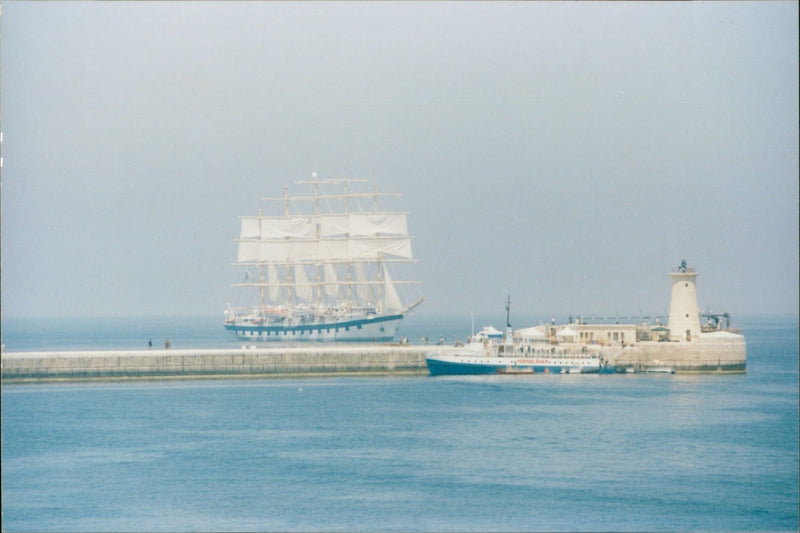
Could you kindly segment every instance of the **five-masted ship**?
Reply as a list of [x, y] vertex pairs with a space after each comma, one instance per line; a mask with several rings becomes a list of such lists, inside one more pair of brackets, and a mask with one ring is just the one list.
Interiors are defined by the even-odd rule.
[[[278, 216], [262, 214], [241, 217], [241, 227], [236, 265], [244, 269], [244, 282], [233, 284], [251, 293], [257, 300], [244, 307], [227, 307], [224, 327], [242, 339], [258, 341], [392, 341], [396, 335], [401, 320], [423, 301], [421, 297], [409, 305], [401, 296], [415, 291], [405, 290], [419, 282], [394, 279], [389, 271], [414, 261], [407, 226], [407, 212], [379, 211], [377, 199], [400, 194], [379, 193], [374, 183], [371, 191], [359, 192], [350, 190], [369, 182], [356, 179], [319, 179], [315, 170], [310, 181], [298, 181], [297, 184], [314, 187], [310, 196], [290, 196], [286, 186], [283, 198], [264, 198], [283, 203], [283, 214]], [[363, 210], [359, 201], [370, 203], [371, 210]], [[331, 186], [337, 189], [336, 193], [326, 192]]]

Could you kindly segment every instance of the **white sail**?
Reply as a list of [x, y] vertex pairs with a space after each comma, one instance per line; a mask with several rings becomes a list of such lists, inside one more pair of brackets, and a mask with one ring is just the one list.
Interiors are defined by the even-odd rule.
[[372, 259], [376, 261], [380, 260], [382, 255], [390, 255], [410, 259], [412, 258], [410, 239], [407, 237], [376, 237], [374, 238], [360, 238], [350, 239], [348, 243], [348, 249], [349, 259]]
[[348, 261], [368, 260], [379, 261], [381, 256], [394, 256], [407, 259], [413, 259], [409, 237], [375, 237], [370, 238], [303, 240], [294, 241], [290, 240], [274, 241], [263, 240], [257, 241], [240, 241], [237, 262], [242, 263], [262, 262], [282, 264], [300, 262]]
[[[277, 302], [280, 292], [280, 288], [275, 282], [269, 286], [269, 297], [271, 302]], [[278, 275], [277, 268], [272, 264], [268, 264], [268, 280], [274, 281], [278, 279]]]
[[348, 261], [368, 260], [379, 261], [381, 256], [394, 256], [407, 259], [413, 259], [410, 240], [408, 237], [375, 237], [369, 238], [303, 240], [256, 240], [240, 241], [237, 263], [252, 263], [257, 262], [282, 264], [300, 262]]
[[355, 263], [355, 281], [358, 282], [356, 286], [356, 292], [359, 298], [364, 301], [368, 301], [370, 294], [370, 287], [366, 283], [368, 279], [366, 274], [364, 265], [360, 263]]
[[241, 226], [240, 239], [260, 239], [260, 224], [259, 217], [242, 217], [241, 222]]
[[[383, 254], [413, 260], [410, 238], [404, 234], [399, 236], [345, 237], [278, 239], [240, 239], [237, 259], [238, 263], [275, 263], [282, 264], [300, 262], [346, 261], [369, 260], [378, 261]], [[243, 219], [242, 235], [252, 228], [245, 228], [245, 219]]]
[[409, 259], [413, 259], [409, 237], [364, 237], [358, 238], [320, 239], [317, 261], [342, 261], [346, 262], [365, 261], [379, 261], [382, 255], [389, 255]]
[[258, 258], [259, 262], [285, 263], [289, 261], [289, 251], [291, 241], [267, 241], [263, 240], [258, 242], [259, 249]]
[[286, 261], [290, 262], [301, 261], [319, 261], [319, 242], [316, 240], [296, 240], [294, 241], [289, 241], [287, 253]]
[[320, 229], [320, 236], [322, 237], [343, 236], [348, 234], [350, 230], [349, 215], [346, 213], [339, 213], [337, 214], [327, 214], [316, 216]]
[[259, 261], [260, 247], [258, 241], [241, 241], [238, 248], [237, 263], [255, 263]]
[[335, 298], [339, 296], [340, 289], [339, 280], [336, 272], [335, 267], [332, 263], [326, 263], [324, 267], [325, 283], [325, 294], [331, 298]]
[[347, 254], [347, 239], [321, 239], [318, 243], [317, 260], [320, 262], [326, 262], [343, 260]]
[[313, 296], [312, 286], [308, 284], [308, 279], [305, 271], [305, 267], [301, 264], [295, 266], [294, 271], [295, 293], [297, 297], [303, 300], [311, 300]]
[[310, 239], [316, 237], [316, 223], [312, 217], [283, 217], [279, 218], [271, 217], [263, 217], [260, 219], [261, 235], [261, 239]]
[[405, 213], [350, 213], [326, 214], [315, 217], [316, 221], [319, 225], [321, 237], [343, 236], [348, 235], [352, 237], [365, 236], [372, 236], [381, 234], [394, 235], [407, 235], [407, 221]]
[[407, 235], [407, 223], [405, 213], [355, 213], [350, 215], [350, 228], [348, 232], [350, 236], [369, 236], [381, 234], [402, 235]]
[[239, 242], [239, 251], [237, 259], [238, 263], [249, 263], [254, 262], [280, 264], [291, 264], [302, 261], [314, 261], [319, 260], [319, 243], [315, 240], [248, 240]]
[[241, 222], [240, 239], [245, 240], [275, 240], [292, 238], [301, 239], [316, 238], [316, 219], [310, 216], [302, 217], [297, 216], [287, 217], [243, 216]]
[[397, 312], [402, 310], [403, 306], [400, 298], [395, 288], [387, 268], [383, 264], [384, 288], [384, 295], [385, 303], [384, 310], [387, 312]]

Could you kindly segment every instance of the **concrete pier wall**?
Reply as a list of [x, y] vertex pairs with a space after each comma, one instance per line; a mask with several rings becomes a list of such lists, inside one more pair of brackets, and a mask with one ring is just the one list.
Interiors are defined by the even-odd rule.
[[248, 376], [327, 374], [427, 374], [425, 354], [431, 347], [409, 346], [318, 345], [298, 348], [276, 347], [251, 349], [118, 351], [2, 353], [2, 378], [4, 382], [91, 379], [159, 377]]
[[632, 347], [624, 349], [613, 361], [617, 366], [633, 366], [634, 368], [659, 364], [673, 367], [676, 372], [746, 372], [746, 344], [744, 336], [725, 332], [699, 334], [692, 342], [641, 342]]
[[[425, 354], [435, 347], [428, 346], [361, 345], [320, 344], [301, 347], [276, 347], [247, 349], [51, 352], [2, 353], [2, 382], [48, 381], [94, 379], [173, 378], [244, 376], [410, 374], [427, 375]], [[700, 335], [691, 342], [640, 342], [624, 348], [606, 347], [601, 350], [615, 366], [640, 368], [655, 365], [671, 366], [677, 372], [746, 372], [746, 346], [743, 336], [720, 332]], [[437, 352], [455, 350], [451, 347], [435, 346]]]

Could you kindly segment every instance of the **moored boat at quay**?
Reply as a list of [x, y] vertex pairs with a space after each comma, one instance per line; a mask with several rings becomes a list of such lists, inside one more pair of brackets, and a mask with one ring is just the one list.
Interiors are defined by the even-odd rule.
[[441, 351], [426, 354], [426, 362], [431, 376], [448, 375], [471, 375], [504, 374], [513, 375], [598, 373], [605, 366], [603, 357], [588, 350], [588, 346], [572, 347], [530, 344], [528, 337], [513, 334], [510, 324], [510, 296], [506, 303], [507, 321], [507, 329], [501, 340], [486, 334], [491, 328], [486, 328], [480, 333], [471, 337], [467, 345], [454, 351], [445, 352]]
[[431, 376], [450, 375], [475, 375], [498, 374], [520, 375], [539, 374], [558, 374], [597, 373], [601, 371], [602, 359], [594, 354], [555, 354], [551, 356], [529, 357], [508, 357], [496, 354], [471, 353], [467, 351], [450, 354], [426, 354], [426, 362]]
[[[688, 372], [746, 373], [746, 341], [738, 330], [730, 328], [730, 313], [701, 313], [697, 304], [696, 271], [688, 267], [685, 260], [670, 274], [671, 292], [668, 322], [663, 323], [660, 317], [638, 317], [656, 320], [655, 324], [641, 323], [621, 323], [616, 319], [611, 323], [590, 323], [582, 317], [563, 325], [548, 324], [512, 331], [509, 320], [510, 299], [507, 305], [507, 331], [500, 342], [478, 338], [464, 348], [449, 352], [430, 352], [425, 360], [432, 375], [456, 374], [607, 373], [647, 373], [668, 374]], [[707, 324], [700, 324], [700, 316], [708, 318]]]

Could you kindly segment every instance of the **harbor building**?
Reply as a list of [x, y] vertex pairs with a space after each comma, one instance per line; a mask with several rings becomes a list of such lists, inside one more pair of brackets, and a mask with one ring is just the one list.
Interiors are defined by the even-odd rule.
[[[518, 330], [514, 332], [515, 341], [521, 345], [523, 353], [537, 353], [546, 347], [579, 351], [583, 353], [596, 352], [619, 369], [628, 367], [637, 371], [648, 368], [665, 367], [678, 372], [746, 372], [746, 341], [739, 331], [729, 327], [730, 314], [701, 315], [709, 317], [709, 324], [701, 325], [701, 316], [697, 300], [696, 271], [683, 260], [677, 268], [669, 274], [671, 283], [668, 324], [664, 325], [657, 321], [653, 324], [587, 323], [582, 319], [562, 325], [548, 324]], [[724, 328], [721, 318], [727, 318]]]

